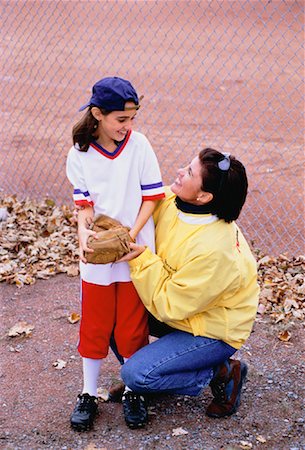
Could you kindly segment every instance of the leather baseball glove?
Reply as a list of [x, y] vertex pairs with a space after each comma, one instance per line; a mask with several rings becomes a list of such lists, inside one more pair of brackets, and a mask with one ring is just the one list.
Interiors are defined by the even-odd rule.
[[89, 248], [93, 249], [94, 253], [85, 252], [85, 256], [88, 262], [94, 264], [105, 264], [117, 261], [130, 251], [129, 243], [132, 242], [129, 232], [130, 228], [124, 226], [117, 220], [103, 214], [100, 214], [93, 219], [93, 223], [89, 226], [92, 230], [97, 232], [96, 237], [90, 236], [87, 243]]

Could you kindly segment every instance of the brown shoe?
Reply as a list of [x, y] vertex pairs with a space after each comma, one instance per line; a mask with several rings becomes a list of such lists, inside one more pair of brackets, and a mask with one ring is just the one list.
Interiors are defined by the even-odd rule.
[[237, 409], [240, 403], [241, 390], [247, 374], [247, 365], [244, 363], [237, 360], [230, 359], [220, 366], [216, 375], [211, 381], [210, 385], [214, 398], [207, 408], [206, 413], [209, 417], [219, 418], [232, 415]]
[[113, 382], [109, 390], [109, 394], [108, 399], [107, 401], [111, 402], [120, 403], [122, 402], [122, 398], [125, 388], [125, 384], [121, 381], [118, 380], [118, 381]]

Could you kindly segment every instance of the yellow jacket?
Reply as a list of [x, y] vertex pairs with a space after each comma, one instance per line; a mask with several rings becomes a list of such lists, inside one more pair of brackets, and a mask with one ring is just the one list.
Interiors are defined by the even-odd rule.
[[256, 314], [259, 294], [256, 262], [242, 233], [234, 222], [229, 224], [210, 214], [186, 214], [178, 210], [174, 202], [176, 196], [170, 192], [157, 208], [154, 215], [156, 227], [156, 255], [148, 248], [138, 257], [129, 262], [132, 280], [146, 308], [159, 320], [173, 327], [193, 334], [221, 340], [236, 348], [240, 348], [250, 334]]

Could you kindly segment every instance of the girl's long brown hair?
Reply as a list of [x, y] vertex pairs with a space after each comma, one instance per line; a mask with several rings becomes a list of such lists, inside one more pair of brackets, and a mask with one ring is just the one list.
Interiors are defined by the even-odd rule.
[[[80, 120], [80, 121], [75, 124], [72, 129], [72, 135], [73, 143], [79, 151], [86, 152], [87, 151], [92, 140], [97, 138], [97, 129], [99, 122], [92, 114], [90, 107], [84, 115]], [[103, 109], [100, 109], [103, 115], [107, 115], [111, 112]]]

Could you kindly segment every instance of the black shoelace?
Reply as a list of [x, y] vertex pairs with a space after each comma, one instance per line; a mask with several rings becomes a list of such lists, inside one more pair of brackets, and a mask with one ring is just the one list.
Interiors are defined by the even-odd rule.
[[222, 383], [218, 383], [213, 386], [212, 391], [216, 401], [219, 403], [225, 403], [226, 399], [226, 391], [225, 393], [226, 383], [224, 382], [220, 382]]
[[125, 396], [126, 399], [131, 410], [134, 411], [138, 411], [141, 406], [142, 400], [139, 394], [128, 392]]
[[79, 411], [84, 411], [88, 409], [91, 405], [91, 400], [89, 396], [84, 396], [84, 395], [79, 397], [79, 403], [78, 407]]

